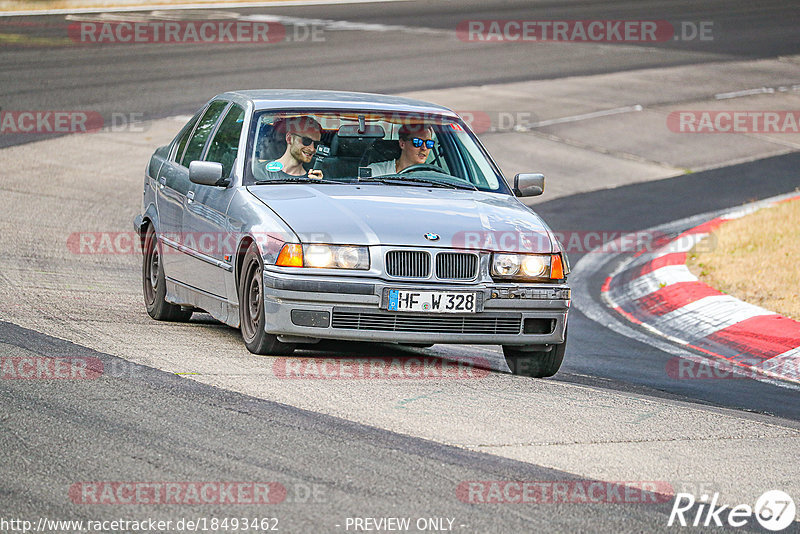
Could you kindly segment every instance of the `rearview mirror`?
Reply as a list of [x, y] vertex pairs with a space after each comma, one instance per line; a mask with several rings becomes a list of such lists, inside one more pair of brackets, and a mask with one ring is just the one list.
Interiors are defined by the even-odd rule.
[[338, 136], [341, 137], [364, 138], [377, 138], [382, 139], [385, 135], [385, 131], [381, 125], [366, 125], [362, 126], [356, 125], [342, 125], [338, 130]]
[[515, 175], [513, 189], [515, 196], [522, 197], [537, 196], [543, 194], [544, 190], [544, 185], [545, 179], [543, 174], [537, 173], [525, 173]]
[[191, 182], [202, 185], [218, 186], [222, 177], [223, 169], [222, 164], [217, 162], [197, 161], [192, 161], [189, 166], [189, 178]]

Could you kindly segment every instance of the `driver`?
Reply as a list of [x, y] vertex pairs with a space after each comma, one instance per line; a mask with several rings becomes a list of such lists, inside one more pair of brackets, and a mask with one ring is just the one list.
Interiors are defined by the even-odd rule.
[[256, 179], [278, 180], [304, 177], [323, 180], [323, 171], [314, 169], [306, 171], [304, 165], [310, 163], [320, 142], [322, 129], [320, 124], [314, 118], [307, 116], [289, 118], [285, 121], [286, 133], [285, 132], [286, 148], [284, 153], [279, 159], [256, 165]]
[[405, 124], [398, 130], [399, 144], [402, 153], [397, 159], [378, 162], [368, 165], [372, 172], [372, 176], [396, 174], [413, 165], [426, 163], [430, 150], [434, 147], [433, 134], [433, 129], [430, 125], [420, 124]]

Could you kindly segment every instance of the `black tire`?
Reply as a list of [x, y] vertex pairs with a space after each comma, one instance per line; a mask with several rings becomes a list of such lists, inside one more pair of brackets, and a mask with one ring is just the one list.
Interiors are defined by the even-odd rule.
[[566, 347], [567, 335], [565, 330], [565, 338], [563, 343], [554, 345], [549, 351], [535, 351], [520, 350], [520, 348], [515, 346], [503, 346], [503, 350], [506, 362], [512, 374], [539, 378], [543, 378], [552, 376], [556, 374], [560, 368], [563, 361]]
[[294, 350], [296, 345], [278, 341], [277, 336], [265, 332], [265, 319], [263, 281], [263, 266], [261, 257], [256, 244], [252, 243], [247, 250], [243, 261], [238, 290], [240, 317], [240, 328], [245, 345], [251, 353], [262, 355], [290, 355]]
[[153, 319], [161, 321], [169, 321], [184, 322], [189, 320], [193, 313], [193, 309], [184, 309], [180, 306], [165, 301], [166, 291], [165, 277], [161, 260], [160, 249], [152, 225], [148, 225], [144, 241], [142, 271], [143, 293], [146, 308], [148, 313]]
[[423, 349], [432, 347], [435, 344], [431, 343], [400, 343], [401, 346], [405, 346], [414, 348], [418, 348]]

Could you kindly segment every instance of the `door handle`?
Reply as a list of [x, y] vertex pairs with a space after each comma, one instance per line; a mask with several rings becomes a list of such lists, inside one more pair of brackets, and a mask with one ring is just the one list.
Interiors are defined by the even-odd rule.
[[166, 178], [163, 176], [161, 177], [160, 177], [158, 181], [159, 183], [159, 189], [163, 189], [165, 186], [166, 182]]
[[194, 191], [188, 191], [187, 194], [187, 203], [191, 204], [194, 201], [195, 193]]

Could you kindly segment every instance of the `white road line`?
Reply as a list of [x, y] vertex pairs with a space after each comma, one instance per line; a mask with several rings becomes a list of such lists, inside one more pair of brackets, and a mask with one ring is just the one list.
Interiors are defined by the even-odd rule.
[[181, 4], [151, 5], [143, 4], [136, 6], [101, 7], [62, 9], [15, 11], [8, 11], [0, 12], [0, 17], [48, 15], [91, 13], [131, 12], [147, 10], [187, 10], [224, 9], [270, 7], [284, 7], [372, 3], [407, 2], [412, 0], [287, 0], [282, 1], [216, 3], [206, 4]]
[[735, 98], [744, 96], [748, 96], [762, 94], [771, 94], [775, 92], [775, 88], [761, 87], [762, 88], [757, 88], [724, 93], [715, 94], [715, 99], [719, 100]]
[[637, 105], [623, 107], [593, 112], [577, 115], [560, 118], [547, 120], [532, 124], [519, 131], [529, 131], [530, 129], [543, 127], [553, 125], [579, 121], [608, 116], [625, 113], [636, 112], [644, 110], [643, 106], [637, 104]]
[[391, 25], [375, 23], [363, 23], [340, 20], [319, 19], [262, 14], [248, 15], [239, 17], [238, 20], [262, 22], [277, 22], [289, 25], [296, 24], [296, 25], [319, 26], [331, 31], [366, 31], [379, 32], [398, 31], [406, 33], [455, 36], [456, 32], [452, 30], [447, 30], [397, 25]]
[[[328, 31], [353, 31], [384, 32], [397, 31], [405, 33], [431, 35], [440, 35], [455, 38], [456, 32], [451, 30], [373, 23], [364, 23], [341, 20], [311, 18], [266, 14], [243, 15], [232, 11], [217, 11], [207, 10], [201, 20], [215, 20], [226, 19], [251, 22], [273, 22], [283, 24], [287, 26], [296, 25], [319, 27]], [[167, 11], [161, 10], [154, 10], [134, 14], [114, 12], [79, 14], [70, 14], [66, 16], [66, 20], [86, 22], [111, 22], [122, 21], [179, 20], [183, 19], [181, 12], [176, 10]], [[410, 1], [408, 0], [391, 0], [395, 1]], [[197, 18], [197, 14], [193, 14], [193, 18]]]
[[758, 207], [754, 206], [749, 206], [737, 210], [728, 214], [723, 217], [724, 220], [732, 220], [740, 218], [760, 210], [761, 209], [767, 209], [775, 206], [762, 206]]
[[716, 94], [715, 99], [720, 100], [763, 94], [773, 94], [777, 92], [782, 93], [800, 90], [800, 84], [797, 84], [789, 86], [780, 86], [776, 88], [768, 87], [764, 87], [744, 90], [722, 93]]
[[716, 295], [703, 298], [685, 305], [678, 309], [663, 315], [650, 322], [651, 327], [660, 331], [669, 331], [681, 333], [690, 343], [704, 338], [711, 334], [745, 320], [758, 316], [775, 315], [775, 313], [760, 307], [739, 300], [728, 295]]
[[239, 12], [231, 11], [209, 10], [202, 10], [202, 17], [197, 13], [191, 13], [191, 17], [187, 17], [185, 13], [175, 10], [159, 11], [161, 10], [134, 12], [111, 12], [78, 14], [70, 14], [65, 16], [66, 20], [71, 21], [104, 23], [108, 22], [112, 23], [117, 22], [143, 22], [167, 20], [168, 21], [182, 21], [190, 18], [199, 22], [205, 20], [211, 20], [216, 21], [228, 19], [233, 20], [237, 20], [240, 16]]

